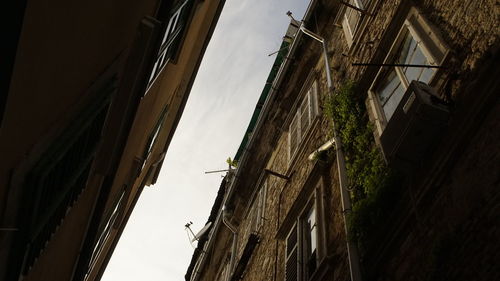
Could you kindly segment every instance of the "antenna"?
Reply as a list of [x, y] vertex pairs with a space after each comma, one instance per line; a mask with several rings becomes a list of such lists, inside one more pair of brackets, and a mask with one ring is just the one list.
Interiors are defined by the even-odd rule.
[[222, 170], [216, 170], [210, 171], [206, 171], [205, 174], [215, 173], [224, 172], [230, 171], [232, 169], [224, 169]]
[[234, 160], [229, 157], [226, 161], [226, 162], [228, 165], [228, 169], [216, 170], [209, 171], [205, 171], [205, 174], [215, 173], [226, 172], [230, 172], [236, 168], [238, 163], [238, 161], [234, 159]]
[[280, 49], [269, 54], [267, 55], [270, 56], [271, 56], [278, 53], [283, 50], [288, 48], [290, 46], [286, 46], [282, 48], [280, 48]]
[[[191, 229], [190, 227], [193, 223], [194, 222], [190, 221], [189, 222], [185, 224], [185, 229], [189, 230], [190, 234], [191, 233], [194, 237], [195, 235]], [[188, 236], [189, 238], [189, 235]]]
[[188, 224], [186, 224], [186, 226], [190, 231], [193, 235], [193, 238], [191, 239], [191, 243], [195, 241], [198, 241], [208, 230], [212, 224], [212, 222], [208, 222], [203, 228], [199, 230], [197, 234], [194, 234], [190, 228], [190, 225]]

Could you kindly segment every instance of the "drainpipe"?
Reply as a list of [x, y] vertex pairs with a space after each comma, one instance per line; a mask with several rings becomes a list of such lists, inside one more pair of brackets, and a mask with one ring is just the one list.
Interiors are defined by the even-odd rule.
[[338, 167], [339, 181], [339, 185], [341, 198], [342, 208], [342, 213], [344, 221], [344, 225], [346, 237], [347, 250], [350, 269], [351, 279], [353, 281], [360, 281], [362, 280], [360, 264], [359, 257], [358, 248], [356, 243], [350, 242], [348, 230], [347, 225], [347, 217], [352, 211], [350, 196], [347, 186], [348, 185], [347, 178], [345, 162], [345, 158], [343, 152], [341, 144], [335, 124], [333, 124], [334, 128], [334, 136], [336, 152], [336, 159]]
[[329, 140], [317, 149], [311, 153], [308, 157], [309, 160], [312, 161], [318, 157], [320, 153], [329, 149], [335, 144], [335, 139], [333, 138]]
[[[342, 146], [335, 124], [333, 124], [333, 138], [324, 144], [309, 156], [309, 159], [314, 158], [314, 155], [329, 148], [334, 144], [336, 149], [336, 156], [339, 178], [339, 186], [341, 199], [342, 211], [346, 236], [347, 249], [351, 280], [354, 281], [362, 281], [358, 249], [356, 244], [349, 241], [348, 237], [347, 220], [347, 216], [351, 211], [351, 204], [350, 195], [347, 188], [347, 176], [345, 162], [345, 158], [343, 153]], [[333, 85], [331, 77], [326, 40], [322, 37], [306, 29], [302, 20], [299, 30], [310, 37], [321, 43], [323, 48], [323, 54], [325, 62], [325, 68], [329, 95], [333, 95]], [[291, 11], [286, 14], [293, 19]]]
[[229, 222], [227, 218], [229, 215], [226, 210], [225, 207], [223, 210], [222, 221], [227, 228], [233, 233], [232, 247], [231, 251], [231, 255], [229, 267], [229, 271], [227, 273], [225, 280], [229, 281], [232, 273], [233, 273], [234, 266], [236, 258], [237, 247], [238, 233], [234, 225], [233, 225]]
[[[268, 114], [271, 108], [271, 104], [276, 97], [279, 86], [284, 78], [286, 72], [291, 65], [289, 57], [293, 55], [298, 46], [298, 44], [302, 37], [302, 33], [298, 32], [297, 33], [289, 48], [288, 54], [283, 63], [282, 63], [274, 80], [270, 91], [263, 106], [255, 127], [253, 131], [259, 131], [267, 117]], [[225, 198], [223, 204], [231, 199], [234, 193], [235, 187], [239, 180], [240, 173], [243, 171], [247, 161], [249, 153], [249, 149], [252, 147], [255, 140], [254, 134], [252, 134], [244, 149], [246, 152], [242, 156], [240, 160], [234, 176], [229, 187]], [[195, 266], [190, 280], [194, 281], [198, 280], [199, 274], [199, 269], [202, 268], [207, 260], [207, 256], [203, 250]], [[211, 248], [214, 242], [214, 237], [218, 230], [222, 219], [222, 211], [219, 210], [214, 227], [213, 234], [209, 238], [205, 247], [207, 250]], [[312, 0], [310, 3], [303, 20], [307, 20], [310, 16], [312, 12], [312, 8], [316, 5], [316, 0]]]
[[214, 241], [214, 239], [212, 239], [212, 235], [215, 236], [219, 229], [221, 224], [221, 212], [220, 210], [213, 226], [213, 230], [209, 231], [212, 233], [207, 234], [210, 236], [204, 247], [201, 249], [201, 253], [193, 269], [192, 276], [191, 274], [190, 281], [196, 281], [200, 275], [200, 272], [206, 260], [206, 255], [212, 246]]

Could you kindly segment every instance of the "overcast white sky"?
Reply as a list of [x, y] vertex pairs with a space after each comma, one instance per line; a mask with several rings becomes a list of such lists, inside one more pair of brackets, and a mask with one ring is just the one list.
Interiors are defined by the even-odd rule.
[[268, 54], [278, 50], [290, 20], [285, 14], [289, 9], [297, 19], [301, 19], [310, 0], [226, 0], [225, 6], [206, 52], [179, 125], [170, 146], [157, 183], [153, 186], [145, 188], [119, 242], [102, 279], [104, 281], [172, 281], [183, 280], [193, 252], [185, 231], [184, 225], [189, 221], [193, 221], [192, 230], [196, 231], [203, 227], [207, 220], [221, 180], [221, 174], [204, 174], [205, 171], [223, 169], [227, 168], [226, 159], [234, 156], [246, 129], [258, 98], [263, 88], [275, 56], [268, 57]]

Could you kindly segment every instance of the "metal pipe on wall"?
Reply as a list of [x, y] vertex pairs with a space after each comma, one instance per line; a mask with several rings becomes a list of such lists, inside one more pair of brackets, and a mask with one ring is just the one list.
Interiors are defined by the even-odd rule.
[[225, 280], [229, 281], [234, 269], [234, 265], [236, 257], [237, 247], [238, 234], [237, 230], [226, 218], [228, 214], [227, 214], [225, 208], [223, 211], [222, 217], [222, 221], [227, 228], [233, 233], [232, 247], [231, 251], [231, 255], [229, 267]]
[[[351, 201], [347, 186], [348, 185], [344, 154], [342, 148], [342, 144], [337, 131], [335, 124], [333, 124], [333, 139], [327, 142], [309, 156], [320, 150], [331, 147], [334, 143], [336, 150], [336, 156], [339, 178], [339, 186], [341, 199], [342, 213], [344, 221], [348, 257], [351, 279], [353, 281], [360, 281], [362, 280], [358, 249], [357, 245], [349, 241], [348, 237], [347, 220], [347, 214], [351, 212]], [[305, 28], [303, 20], [302, 20], [299, 30], [310, 37], [318, 41], [322, 44], [325, 63], [325, 68], [327, 80], [329, 95], [334, 95], [333, 90], [333, 85], [330, 72], [331, 70], [329, 63], [327, 46], [324, 38]], [[290, 12], [288, 15], [293, 18]]]

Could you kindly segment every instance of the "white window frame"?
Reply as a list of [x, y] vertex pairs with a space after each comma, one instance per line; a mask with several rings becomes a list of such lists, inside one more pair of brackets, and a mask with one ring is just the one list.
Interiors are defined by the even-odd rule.
[[[354, 41], [356, 32], [360, 29], [361, 22], [364, 16], [363, 13], [352, 8], [344, 5], [344, 11], [342, 14], [342, 26], [348, 46], [351, 47]], [[366, 11], [372, 0], [345, 0], [350, 4], [362, 10]], [[354, 26], [351, 26], [350, 21], [350, 17], [357, 16], [357, 18], [354, 23]]]
[[112, 231], [118, 227], [114, 224], [118, 216], [120, 208], [121, 208], [122, 204], [125, 204], [124, 199], [126, 191], [127, 190], [123, 189], [118, 200], [114, 207], [114, 208], [104, 227], [103, 231], [101, 232], [92, 252], [91, 259], [89, 265], [88, 270], [84, 278], [87, 280], [94, 267], [98, 261], [107, 243]]
[[161, 43], [156, 60], [153, 66], [150, 76], [148, 80], [148, 87], [146, 93], [159, 75], [163, 70], [167, 64], [171, 59], [170, 57], [166, 58], [166, 54], [172, 42], [179, 34], [182, 28], [178, 26], [180, 16], [186, 6], [190, 0], [185, 0], [177, 9], [175, 13], [171, 15], [169, 21], [162, 37]]
[[[318, 84], [317, 80], [314, 80], [304, 97], [302, 98], [300, 103], [297, 104], [296, 110], [292, 120], [289, 125], [288, 132], [288, 155], [289, 163], [291, 163], [293, 158], [295, 157], [300, 149], [301, 144], [303, 140], [304, 140], [316, 117], [319, 113], [318, 106]], [[306, 125], [302, 124], [303, 120], [302, 119], [304, 114], [306, 114], [307, 121]], [[307, 105], [307, 112], [303, 112], [304, 108], [303, 105]]]
[[[301, 280], [301, 263], [299, 259], [300, 255], [300, 249], [299, 242], [300, 240], [298, 236], [297, 230], [298, 228], [296, 223], [295, 223], [286, 237], [285, 242], [285, 270], [284, 281], [298, 281]], [[291, 278], [288, 272], [290, 270], [289, 265], [290, 262], [296, 266], [295, 271], [295, 275], [297, 280]], [[291, 238], [293, 234], [296, 237]]]
[[[288, 233], [285, 240], [285, 281], [306, 281], [310, 280], [319, 267], [321, 261], [325, 255], [325, 239], [324, 230], [325, 226], [321, 187], [319, 183], [315, 190], [302, 210]], [[308, 248], [313, 246], [308, 244], [313, 241], [307, 239], [307, 224], [308, 215], [312, 209], [315, 213], [315, 224], [316, 242], [314, 246], [315, 248], [315, 270], [309, 273], [307, 267], [309, 258], [308, 253]], [[296, 257], [296, 273], [297, 279], [287, 279], [287, 267], [289, 260], [294, 258], [294, 254]], [[291, 241], [288, 239], [293, 235], [295, 235], [295, 244], [292, 245], [292, 250], [289, 250], [288, 245]]]
[[[449, 49], [443, 41], [436, 28], [431, 25], [415, 7], [412, 7], [409, 13], [397, 35], [384, 61], [384, 64], [392, 64], [399, 55], [398, 50], [406, 37], [409, 33], [417, 43], [420, 49], [428, 61], [428, 64], [437, 66], [442, 65], [446, 60], [449, 53]], [[380, 68], [368, 92], [367, 104], [369, 109], [371, 121], [375, 123], [376, 136], [380, 136], [385, 128], [389, 120], [386, 116], [379, 96], [377, 92], [377, 88], [385, 77], [385, 74], [394, 69], [403, 86], [405, 93], [410, 83], [404, 76], [402, 67], [380, 67]], [[440, 77], [441, 72], [437, 68], [427, 83], [431, 86], [435, 86]]]
[[252, 232], [256, 233], [260, 233], [263, 226], [265, 220], [265, 216], [267, 193], [267, 182], [268, 181], [264, 180], [261, 185], [257, 193], [254, 201], [252, 206], [251, 215], [251, 226]]
[[166, 122], [167, 117], [169, 109], [169, 105], [166, 105], [160, 114], [159, 118], [156, 123], [155, 126], [149, 136], [145, 145], [142, 160], [143, 161], [140, 170], [142, 171], [146, 165], [153, 151], [158, 138], [162, 131], [164, 123]]

